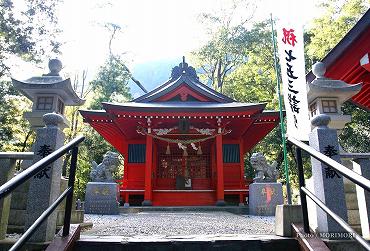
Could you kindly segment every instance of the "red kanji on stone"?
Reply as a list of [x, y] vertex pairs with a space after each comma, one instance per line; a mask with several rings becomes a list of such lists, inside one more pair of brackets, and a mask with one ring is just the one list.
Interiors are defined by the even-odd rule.
[[294, 34], [294, 30], [292, 29], [286, 30], [288, 29], [283, 28], [282, 31], [283, 29], [283, 37], [282, 41], [286, 44], [287, 43], [293, 46], [294, 47], [297, 42], [296, 37]]

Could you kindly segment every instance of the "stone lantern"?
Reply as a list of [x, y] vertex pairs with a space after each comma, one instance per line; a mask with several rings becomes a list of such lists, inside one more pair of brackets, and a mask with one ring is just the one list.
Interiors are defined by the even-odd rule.
[[358, 84], [352, 85], [348, 84], [343, 81], [339, 80], [334, 80], [324, 77], [326, 70], [324, 63], [318, 62], [313, 65], [312, 70], [313, 74], [317, 77], [312, 82], [307, 84], [307, 90], [310, 118], [311, 120], [315, 115], [325, 114], [329, 116], [331, 120], [330, 119], [329, 127], [338, 130], [344, 129], [345, 124], [351, 121], [351, 115], [345, 115], [341, 112], [341, 108], [342, 104], [360, 91], [362, 84]]
[[33, 102], [32, 111], [24, 113], [24, 117], [29, 121], [33, 129], [45, 126], [42, 119], [44, 114], [54, 112], [62, 115], [63, 121], [61, 128], [69, 127], [69, 123], [64, 114], [65, 106], [79, 106], [84, 104], [85, 100], [81, 99], [72, 88], [71, 81], [70, 79], [64, 79], [58, 74], [62, 68], [62, 64], [60, 60], [56, 59], [51, 59], [49, 62], [49, 73], [38, 77], [33, 77], [24, 81], [19, 81], [12, 78], [13, 86]]

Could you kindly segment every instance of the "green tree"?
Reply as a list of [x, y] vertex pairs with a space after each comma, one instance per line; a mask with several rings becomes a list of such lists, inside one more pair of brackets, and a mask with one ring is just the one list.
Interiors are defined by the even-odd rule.
[[370, 113], [362, 109], [350, 102], [346, 102], [342, 109], [345, 114], [352, 114], [352, 122], [346, 125], [343, 131], [339, 136], [339, 140], [342, 146], [346, 151], [351, 152], [359, 152], [366, 153], [370, 152]]
[[91, 102], [90, 107], [92, 109], [102, 109], [101, 102], [122, 102], [130, 100], [132, 98], [129, 91], [128, 82], [130, 78], [129, 72], [127, 70], [120, 57], [111, 55], [106, 62], [100, 69], [97, 75], [96, 79], [91, 82], [90, 85], [94, 93], [94, 100]]
[[[202, 13], [200, 16], [200, 22], [205, 24], [209, 31], [210, 38], [208, 42], [197, 51], [192, 52], [192, 54], [195, 59], [197, 68], [198, 66], [202, 71], [201, 78], [216, 89], [220, 89], [222, 91], [223, 86], [228, 74], [244, 63], [246, 59], [244, 55], [245, 42], [243, 39], [246, 29], [245, 27], [251, 19], [254, 13], [255, 6], [251, 1], [241, 0], [234, 0], [228, 8], [221, 9], [218, 13]], [[239, 15], [241, 11], [244, 15]]]
[[356, 23], [369, 7], [370, 1], [358, 0], [350, 0], [346, 1], [336, 0], [331, 0], [327, 1], [322, 1], [318, 6], [323, 11], [323, 15], [313, 20], [306, 34], [306, 44], [305, 48], [306, 52], [306, 60], [308, 63], [305, 67], [310, 70], [312, 64], [322, 59], [345, 35]]
[[25, 97], [19, 94], [18, 92], [9, 81], [0, 81], [0, 147], [0, 151], [23, 151], [28, 148], [30, 142], [27, 139], [32, 136], [29, 129], [29, 124], [23, 117], [23, 112], [30, 106], [31, 102]]
[[56, 27], [57, 21], [55, 14], [55, 9], [59, 0], [53, 0], [48, 1], [38, 0], [28, 0], [22, 3], [26, 5], [25, 11], [20, 11], [14, 4], [12, 0], [0, 0], [0, 78], [9, 71], [10, 64], [9, 59], [12, 57], [20, 57], [27, 61], [40, 62], [40, 61], [44, 55], [50, 56], [51, 53], [57, 53], [60, 45], [56, 38], [58, 31]]
[[278, 101], [276, 95], [276, 77], [273, 60], [271, 60], [273, 53], [271, 38], [271, 27], [269, 21], [264, 21], [253, 25], [252, 29], [243, 33], [240, 40], [246, 45], [242, 56], [247, 59], [247, 60], [227, 76], [224, 82], [224, 92], [228, 95], [239, 101], [248, 102], [267, 102], [267, 109], [278, 109]]

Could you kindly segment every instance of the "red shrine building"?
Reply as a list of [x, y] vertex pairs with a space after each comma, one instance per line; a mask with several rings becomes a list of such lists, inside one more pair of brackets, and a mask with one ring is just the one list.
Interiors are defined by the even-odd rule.
[[244, 155], [249, 151], [279, 123], [279, 113], [274, 111], [264, 111], [266, 103], [240, 103], [220, 93], [201, 83], [194, 68], [183, 61], [180, 65], [173, 68], [170, 79], [166, 82], [153, 90], [127, 103], [102, 103], [104, 110], [95, 111], [87, 110], [80, 111], [84, 119], [88, 123], [114, 147], [124, 156], [124, 171], [123, 178], [120, 183], [120, 195], [123, 202], [133, 205], [141, 204], [147, 206], [191, 206], [224, 205], [228, 203], [244, 203], [248, 192], [249, 182], [245, 179], [244, 170]]

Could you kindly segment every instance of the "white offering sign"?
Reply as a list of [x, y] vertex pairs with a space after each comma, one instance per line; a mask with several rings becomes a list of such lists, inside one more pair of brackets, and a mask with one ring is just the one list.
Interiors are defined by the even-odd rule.
[[277, 33], [277, 37], [279, 50], [281, 71], [282, 76], [284, 100], [287, 120], [287, 135], [303, 141], [308, 141], [308, 135], [310, 131], [310, 123], [308, 109], [307, 95], [305, 73], [304, 49], [303, 30], [303, 26], [290, 23], [285, 23], [281, 22], [278, 26]]

